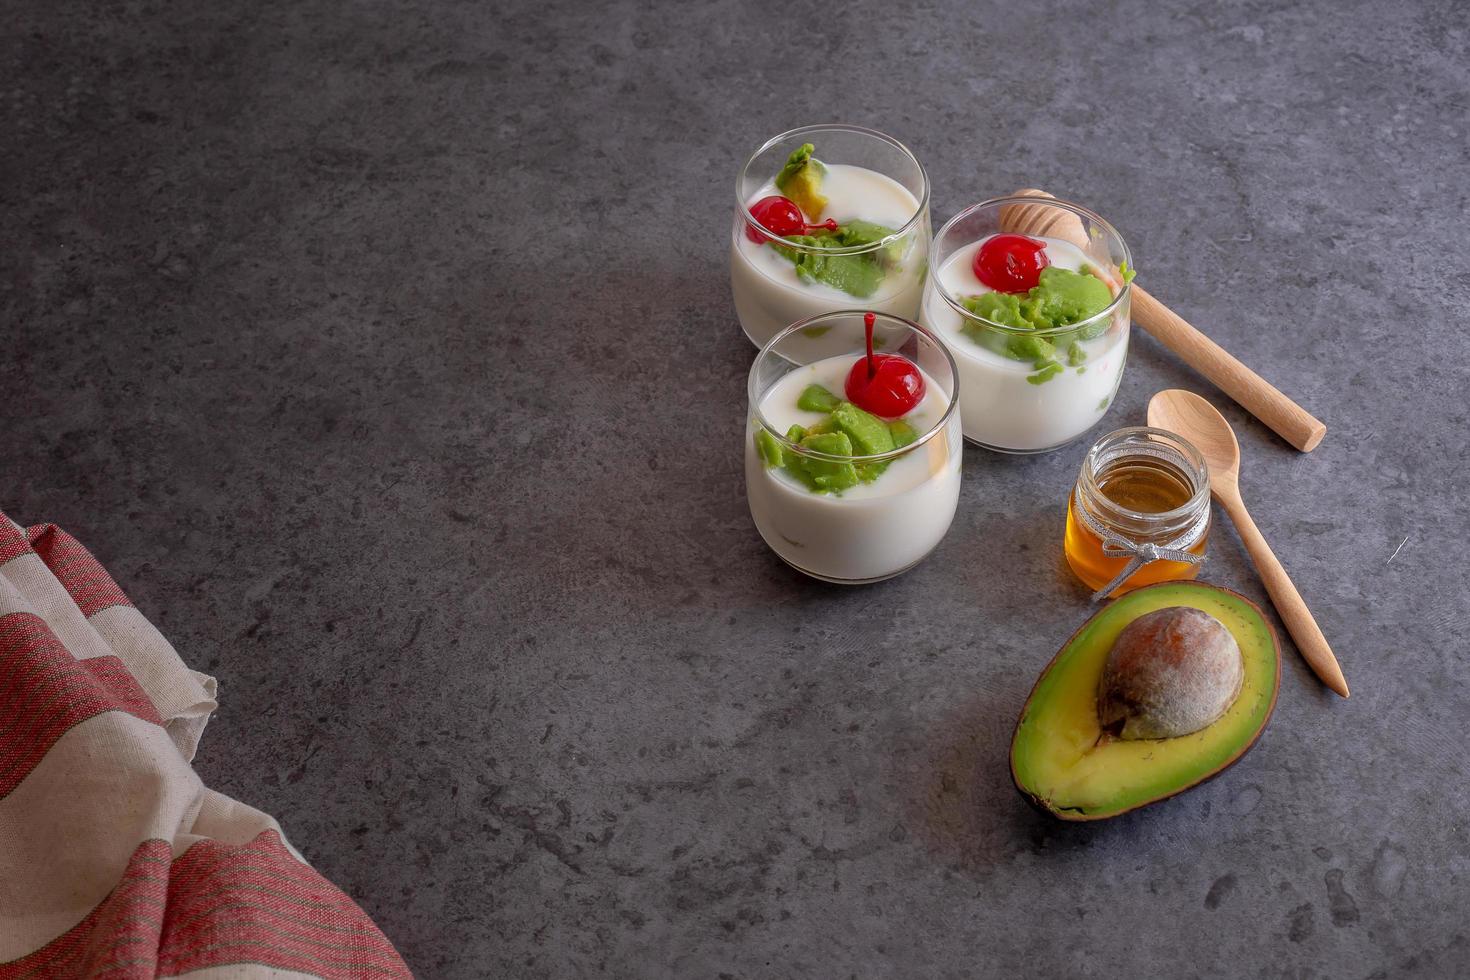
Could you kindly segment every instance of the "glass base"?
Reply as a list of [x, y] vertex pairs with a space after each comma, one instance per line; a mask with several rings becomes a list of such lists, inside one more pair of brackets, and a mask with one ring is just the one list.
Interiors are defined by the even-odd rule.
[[995, 453], [1020, 456], [1039, 455], [1053, 452], [1071, 445], [1082, 439], [1086, 433], [1085, 431], [1065, 441], [1051, 446], [1035, 449], [1021, 449], [993, 446], [968, 436], [963, 437], [966, 444]]
[[741, 331], [748, 341], [752, 343], [758, 351], [766, 345], [763, 343], [758, 341], [745, 327], [743, 321], [740, 321], [740, 327]]
[[847, 579], [837, 578], [814, 572], [799, 565], [772, 549], [773, 553], [790, 567], [812, 578], [832, 584], [848, 586], [858, 586], [879, 583], [900, 576], [920, 564], [932, 554], [934, 549], [904, 567], [889, 573], [874, 577], [862, 579]]

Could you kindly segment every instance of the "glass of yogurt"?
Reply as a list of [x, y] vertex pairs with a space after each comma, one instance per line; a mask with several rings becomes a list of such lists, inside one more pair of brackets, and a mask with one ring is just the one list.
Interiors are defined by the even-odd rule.
[[902, 143], [882, 133], [852, 125], [820, 125], [793, 130], [770, 139], [749, 159], [738, 176], [731, 236], [732, 291], [738, 316], [746, 336], [759, 348], [794, 322], [826, 312], [861, 307], [912, 319], [918, 315], [929, 248], [929, 182], [923, 167]]
[[[869, 583], [895, 576], [916, 565], [940, 543], [955, 514], [960, 485], [962, 444], [955, 363], [943, 343], [921, 324], [891, 314], [851, 310], [816, 315], [779, 332], [759, 353], [749, 373], [745, 465], [747, 496], [754, 523], [767, 544], [788, 564], [813, 577], [841, 584]], [[807, 333], [816, 329], [826, 345], [815, 351]], [[865, 334], [872, 331], [872, 361]]]
[[[957, 363], [964, 438], [982, 447], [1006, 453], [1038, 453], [1056, 449], [1073, 441], [1102, 420], [1118, 388], [1127, 355], [1130, 326], [1131, 255], [1120, 234], [1105, 220], [1081, 206], [1050, 198], [1017, 197], [988, 200], [965, 209], [941, 228], [932, 247], [935, 270], [925, 289], [921, 320], [947, 345]], [[1018, 215], [1025, 215], [1025, 227], [1045, 229], [1045, 234], [1017, 234]]]

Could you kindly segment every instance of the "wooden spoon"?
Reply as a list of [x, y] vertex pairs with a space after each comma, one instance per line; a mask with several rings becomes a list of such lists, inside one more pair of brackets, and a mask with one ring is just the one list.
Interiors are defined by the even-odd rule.
[[1238, 485], [1240, 456], [1239, 445], [1227, 420], [1204, 398], [1191, 392], [1175, 389], [1158, 392], [1148, 405], [1148, 425], [1177, 433], [1198, 448], [1207, 461], [1212, 497], [1221, 504], [1234, 523], [1277, 610], [1306, 662], [1327, 686], [1346, 699], [1350, 693], [1339, 664], [1301, 596], [1248, 513], [1242, 501]]
[[[1138, 324], [1297, 449], [1308, 453], [1317, 446], [1325, 434], [1325, 425], [1135, 283], [1132, 287], [1132, 317]], [[1002, 206], [999, 217], [1001, 229], [1017, 233], [1058, 238], [1088, 249], [1088, 237], [1080, 219], [1070, 211], [1039, 204]], [[1036, 189], [1020, 189], [1013, 196], [1056, 200], [1050, 193]]]

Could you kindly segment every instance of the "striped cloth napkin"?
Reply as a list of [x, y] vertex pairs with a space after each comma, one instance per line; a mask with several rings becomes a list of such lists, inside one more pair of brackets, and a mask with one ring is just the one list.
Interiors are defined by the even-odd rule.
[[169, 643], [133, 606], [98, 562], [74, 538], [50, 524], [22, 529], [0, 512], [0, 979], [83, 977], [134, 978], [184, 975], [203, 978], [408, 977], [410, 973], [388, 940], [350, 899], [310, 867], [286, 841], [275, 819], [205, 788], [190, 764], [215, 703], [215, 680], [187, 668]]

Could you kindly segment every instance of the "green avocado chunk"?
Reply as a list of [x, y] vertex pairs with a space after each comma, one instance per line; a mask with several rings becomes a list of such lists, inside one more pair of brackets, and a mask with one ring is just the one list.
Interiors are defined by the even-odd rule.
[[1103, 311], [1112, 302], [1112, 294], [1105, 282], [1088, 272], [1077, 272], [1049, 265], [1041, 271], [1038, 284], [1024, 294], [991, 292], [962, 300], [963, 304], [974, 313], [994, 322], [1023, 329], [1051, 329], [1077, 323]]
[[916, 441], [919, 434], [913, 426], [901, 419], [888, 423], [890, 431], [894, 444], [894, 448], [902, 448]]
[[1041, 272], [1039, 284], [1027, 294], [1036, 307], [1030, 318], [1038, 325], [1061, 326], [1080, 322], [1102, 312], [1112, 301], [1112, 292], [1103, 280], [1089, 272], [1076, 272], [1055, 267], [1049, 267]]
[[894, 234], [896, 230], [886, 226], [863, 220], [855, 219], [839, 226], [837, 233], [845, 246], [856, 246], [873, 244]]
[[804, 246], [814, 251], [801, 250], [784, 245], [780, 241], [772, 240], [768, 243], [779, 254], [793, 262], [798, 278], [805, 282], [822, 282], [858, 298], [866, 298], [877, 292], [885, 273], [885, 268], [875, 252], [852, 254], [828, 254], [823, 250], [843, 248], [840, 227], [837, 233], [823, 232], [811, 235], [787, 236], [785, 241]]
[[783, 450], [778, 440], [766, 428], [762, 427], [757, 430], [755, 437], [756, 446], [761, 457], [767, 467], [778, 467], [783, 465]]
[[[852, 462], [814, 458], [797, 454], [788, 454], [788, 466], [800, 467], [809, 487], [823, 491], [838, 492], [856, 485], [860, 481], [856, 468]], [[840, 432], [809, 434], [798, 444], [803, 448], [833, 456], [853, 456], [853, 446], [846, 433]]]
[[[1080, 272], [1049, 266], [1041, 272], [1038, 284], [1025, 294], [993, 292], [960, 298], [960, 304], [976, 316], [992, 322], [1023, 330], [1051, 330], [1088, 320], [1104, 310], [1112, 301], [1112, 294], [1105, 282], [1089, 271]], [[1061, 365], [1057, 357], [1058, 345], [1065, 347], [1068, 366], [1080, 366], [1087, 357], [1076, 342], [1097, 337], [1107, 326], [1106, 322], [1093, 323], [1076, 331], [1049, 337], [1030, 336], [997, 330], [977, 321], [966, 321], [960, 329], [974, 342], [1012, 359], [1032, 362], [1037, 371], [1027, 378], [1032, 384], [1041, 384], [1060, 373]]]
[[829, 200], [819, 192], [826, 172], [825, 166], [813, 158], [814, 144], [806, 143], [793, 152], [775, 179], [776, 188], [785, 196], [798, 205], [811, 221], [818, 221]]
[[[1196, 582], [1175, 581], [1135, 589], [1109, 604], [1084, 624], [1044, 670], [1023, 707], [1013, 738], [1010, 759], [1013, 781], [1024, 797], [1051, 815], [1069, 821], [1103, 820], [1167, 798], [1213, 777], [1239, 760], [1263, 732], [1275, 706], [1281, 669], [1275, 632], [1256, 605], [1234, 592]], [[1203, 611], [1223, 625], [1238, 646], [1243, 673], [1237, 695], [1218, 719], [1188, 734], [1162, 738], [1131, 738], [1101, 721], [1105, 669], [1117, 670], [1122, 661], [1108, 662], [1123, 629], [1148, 614], [1179, 607]], [[1202, 647], [1197, 640], [1180, 647], [1175, 634], [1161, 632], [1150, 644], [1168, 643], [1153, 659], [1175, 671], [1203, 662]], [[1134, 678], [1149, 678], [1143, 669]]]
[[841, 401], [838, 397], [821, 385], [811, 384], [804, 389], [798, 398], [797, 403], [798, 408], [807, 411], [827, 413], [837, 408]]
[[[854, 247], [874, 244], [896, 234], [896, 230], [883, 225], [858, 219], [855, 219], [838, 227], [836, 235], [844, 247]], [[904, 241], [894, 241], [885, 246], [875, 254], [878, 261], [888, 267], [896, 266], [902, 257]]]
[[1027, 376], [1028, 383], [1035, 385], [1041, 385], [1063, 371], [1062, 365], [1053, 359], [1042, 364], [1036, 372]]
[[[881, 454], [909, 445], [918, 439], [918, 431], [903, 419], [886, 421], [848, 402], [842, 401], [821, 385], [807, 385], [798, 398], [797, 406], [808, 411], [828, 411], [827, 416], [810, 426], [794, 424], [786, 431], [786, 440], [799, 447], [832, 456], [868, 456]], [[783, 447], [773, 435], [762, 428], [755, 435], [758, 451], [768, 467], [781, 467], [811, 491], [838, 493], [860, 483], [871, 483], [885, 472], [891, 461], [846, 462], [839, 460], [816, 459]]]
[[854, 455], [875, 455], [891, 451], [894, 447], [893, 436], [887, 424], [880, 418], [848, 402], [842, 402], [832, 412], [831, 418], [837, 428], [848, 436], [854, 449]]
[[871, 222], [854, 220], [833, 230], [816, 229], [810, 234], [786, 236], [783, 240], [771, 239], [768, 243], [775, 251], [793, 263], [798, 277], [805, 282], [821, 282], [859, 298], [865, 298], [877, 292], [887, 271], [897, 267], [902, 258], [904, 242], [896, 241], [876, 250], [852, 254], [827, 254], [829, 250], [834, 250], [872, 245], [894, 234], [894, 229]]

